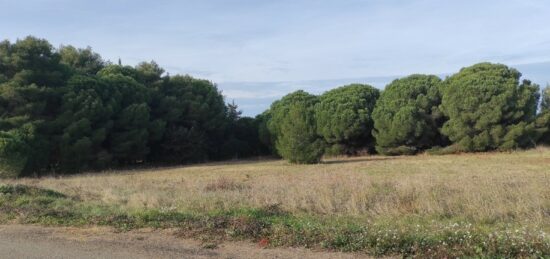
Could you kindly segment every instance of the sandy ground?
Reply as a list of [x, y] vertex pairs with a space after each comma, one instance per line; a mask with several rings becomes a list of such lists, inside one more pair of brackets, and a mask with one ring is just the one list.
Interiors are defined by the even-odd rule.
[[136, 258], [269, 258], [365, 258], [365, 255], [327, 252], [320, 252], [296, 248], [262, 248], [255, 244], [243, 242], [226, 242], [218, 245], [214, 248], [207, 248], [199, 241], [175, 237], [175, 230], [155, 230], [147, 229], [118, 233], [109, 228], [85, 228], [47, 227], [23, 225], [0, 225], [0, 258]]

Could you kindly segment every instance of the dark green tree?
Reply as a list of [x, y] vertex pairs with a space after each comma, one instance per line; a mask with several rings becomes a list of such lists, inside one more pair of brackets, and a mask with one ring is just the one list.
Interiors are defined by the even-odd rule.
[[55, 127], [51, 123], [59, 115], [61, 104], [61, 97], [65, 91], [64, 85], [70, 74], [69, 68], [60, 63], [60, 57], [46, 40], [28, 37], [13, 44], [7, 41], [1, 42], [0, 47], [0, 127], [3, 144], [0, 145], [0, 158], [9, 169], [4, 169], [6, 174], [15, 175], [26, 175], [38, 173], [48, 169], [52, 149], [55, 145], [51, 137]]
[[541, 107], [540, 111], [537, 116], [536, 123], [535, 122], [537, 132], [540, 136], [539, 142], [543, 144], [550, 145], [550, 85], [548, 85], [542, 90]]
[[221, 151], [221, 158], [228, 159], [243, 157], [246, 157], [251, 151], [251, 147], [243, 140], [236, 136], [238, 129], [239, 125], [238, 123], [241, 118], [242, 111], [238, 107], [233, 100], [232, 102], [227, 104], [227, 113], [226, 120], [227, 120], [225, 137]]
[[106, 138], [113, 128], [115, 116], [120, 109], [121, 96], [117, 89], [103, 80], [94, 76], [89, 76], [77, 75], [69, 80], [67, 93], [63, 97], [63, 111], [56, 121], [56, 124], [61, 132], [58, 141], [59, 145], [58, 156], [55, 160], [58, 165], [58, 170], [62, 172], [76, 172], [84, 170], [97, 169], [101, 169], [111, 165], [112, 159], [112, 155], [110, 151], [106, 149]]
[[[244, 158], [250, 156], [254, 153], [253, 147], [254, 143], [250, 143], [247, 141], [249, 137], [258, 136], [258, 130], [252, 118], [242, 118], [241, 116], [242, 112], [235, 103], [233, 100], [232, 102], [227, 104], [227, 120], [225, 137], [221, 151], [221, 158], [226, 159]], [[246, 135], [251, 133], [255, 135]]]
[[386, 86], [379, 99], [373, 112], [374, 126], [373, 134], [376, 139], [376, 149], [379, 153], [389, 155], [413, 154], [419, 151], [433, 147], [442, 145], [443, 141], [438, 129], [442, 126], [443, 121], [443, 117], [439, 109], [441, 98], [439, 88], [441, 81], [437, 76], [427, 75], [412, 75], [407, 77], [395, 80]]
[[538, 142], [540, 144], [546, 145], [550, 145], [550, 112], [548, 111], [544, 111], [546, 112], [541, 112], [537, 117], [535, 124], [535, 130], [539, 137]]
[[[107, 137], [108, 144], [107, 146], [114, 160], [119, 164], [130, 164], [142, 162], [145, 160], [150, 151], [148, 144], [149, 140], [150, 114], [150, 109], [148, 104], [150, 100], [150, 92], [144, 85], [137, 82], [134, 78], [119, 72], [115, 69], [111, 71], [110, 67], [118, 65], [113, 65], [105, 68], [110, 71], [99, 71], [100, 79], [117, 91], [112, 94], [118, 101], [118, 106], [115, 111], [113, 121], [113, 126]], [[134, 68], [127, 68], [131, 71]], [[135, 71], [129, 74], [136, 74]]]
[[227, 123], [227, 109], [223, 97], [215, 85], [209, 81], [196, 79], [189, 76], [167, 77], [157, 89], [159, 98], [151, 108], [155, 118], [160, 118], [165, 124], [165, 131], [161, 139], [152, 145], [152, 159], [169, 163], [177, 163], [208, 160], [218, 158], [220, 154]]
[[281, 100], [276, 101], [271, 105], [270, 110], [271, 117], [267, 123], [267, 127], [271, 137], [271, 141], [274, 145], [278, 155], [294, 163], [311, 163], [318, 162], [323, 153], [324, 146], [320, 136], [317, 135], [314, 106], [318, 103], [318, 98], [304, 91], [300, 90], [284, 96]]
[[242, 117], [233, 122], [231, 122], [222, 148], [222, 154], [221, 158], [226, 159], [243, 158], [265, 154], [265, 152], [258, 139], [258, 124], [254, 118], [246, 117]]
[[12, 44], [8, 41], [0, 42], [0, 73], [4, 81], [8, 80], [18, 85], [23, 86], [34, 84], [40, 87], [50, 87], [48, 88], [62, 87], [70, 75], [70, 69], [65, 65], [61, 63], [61, 57], [53, 48], [50, 43], [45, 40], [29, 36]]
[[318, 101], [318, 97], [310, 94], [302, 90], [298, 90], [283, 97], [279, 100], [273, 102], [269, 109], [267, 117], [269, 117], [267, 123], [267, 127], [269, 131], [271, 139], [271, 143], [275, 144], [278, 136], [281, 132], [281, 124], [283, 120], [287, 115], [290, 109], [291, 105], [298, 102], [302, 102], [308, 106], [314, 107]]
[[143, 62], [139, 63], [136, 67], [138, 77], [137, 80], [142, 83], [148, 86], [149, 86], [160, 81], [164, 72], [166, 72], [154, 61], [150, 61], [152, 62]]
[[149, 147], [151, 147], [159, 144], [164, 135], [166, 128], [166, 122], [160, 113], [157, 113], [160, 104], [165, 97], [161, 87], [170, 80], [170, 76], [163, 76], [165, 71], [154, 61], [150, 62], [140, 62], [135, 68], [136, 72], [136, 80], [147, 87], [150, 96], [148, 105], [149, 104], [151, 116], [151, 121], [149, 124]]
[[61, 58], [61, 63], [66, 65], [72, 69], [74, 73], [82, 74], [87, 75], [94, 75], [107, 65], [107, 64], [98, 53], [93, 52], [90, 47], [83, 49], [78, 49], [74, 47], [69, 45], [70, 46], [62, 46], [58, 51]]
[[277, 139], [276, 147], [280, 155], [292, 163], [305, 164], [317, 163], [319, 162], [324, 151], [324, 144], [322, 140], [317, 134], [315, 118], [315, 113], [313, 107], [304, 102], [297, 102], [291, 104], [288, 108], [288, 114], [282, 120], [280, 126], [280, 132]]
[[111, 64], [111, 65], [106, 66], [99, 71], [98, 70], [97, 75], [101, 77], [109, 75], [121, 75], [129, 77], [137, 81], [136, 79], [140, 78], [139, 72], [136, 68], [129, 66], [115, 65]]
[[543, 90], [542, 88], [541, 105], [541, 112], [550, 111], [550, 85], [547, 85]]
[[227, 124], [225, 138], [222, 150], [221, 158], [227, 159], [240, 158], [255, 156], [266, 155], [270, 153], [269, 149], [260, 142], [260, 131], [259, 127], [262, 122], [256, 118], [246, 117], [242, 117], [242, 112], [235, 103], [233, 100], [232, 102], [227, 104]]
[[253, 118], [242, 118], [234, 103], [226, 106], [224, 98], [213, 83], [188, 76], [174, 76], [164, 75], [164, 70], [153, 61], [140, 63], [136, 67], [109, 64], [90, 48], [78, 49], [71, 46], [63, 46], [57, 51], [45, 40], [28, 37], [13, 44], [7, 41], [0, 42], [0, 150], [1, 174], [5, 176], [17, 176], [35, 174], [53, 170], [58, 173], [73, 172], [140, 163], [184, 163], [229, 157], [241, 157], [260, 154], [259, 123]]
[[227, 104], [227, 118], [230, 122], [234, 122], [238, 121], [241, 117], [242, 113], [242, 111], [238, 109], [238, 107], [233, 100], [232, 102]]
[[446, 79], [442, 88], [442, 100], [441, 109], [448, 118], [442, 129], [442, 133], [449, 137], [455, 149], [461, 151], [484, 151], [497, 149], [506, 150], [531, 146], [535, 143], [534, 127], [532, 123], [536, 115], [538, 99], [538, 87], [527, 80], [520, 82], [521, 73], [514, 69], [501, 64], [481, 63], [460, 70], [460, 72]]
[[117, 114], [114, 125], [109, 137], [109, 145], [114, 158], [121, 164], [130, 164], [144, 161], [150, 150], [148, 146], [149, 132], [148, 133], [150, 115], [149, 112], [149, 108], [145, 102], [141, 103], [135, 103], [126, 107]]
[[258, 126], [258, 136], [259, 144], [263, 149], [265, 154], [277, 155], [277, 152], [275, 148], [275, 137], [271, 133], [269, 129], [268, 124], [272, 117], [270, 108], [254, 118]]
[[380, 94], [379, 90], [369, 85], [352, 84], [328, 91], [319, 97], [319, 101], [315, 107], [315, 115], [318, 134], [322, 136], [333, 152], [330, 153], [338, 154], [345, 153], [350, 154], [362, 148], [374, 147], [374, 140], [371, 133], [373, 128], [372, 113], [377, 100]]

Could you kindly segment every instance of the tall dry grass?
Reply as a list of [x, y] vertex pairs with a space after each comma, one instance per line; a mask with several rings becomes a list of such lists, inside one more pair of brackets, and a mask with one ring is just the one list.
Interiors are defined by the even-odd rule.
[[415, 215], [426, 217], [462, 218], [470, 220], [488, 222], [527, 222], [550, 228], [550, 149], [538, 149], [521, 152], [473, 154], [438, 156], [423, 155], [406, 157], [390, 157], [376, 156], [329, 160], [319, 165], [291, 165], [282, 161], [271, 161], [227, 163], [220, 163], [150, 170], [113, 172], [65, 177], [48, 177], [36, 179], [1, 180], [6, 183], [22, 183], [56, 190], [65, 193], [78, 196], [85, 200], [96, 200], [111, 204], [116, 204], [128, 209], [151, 208], [182, 211], [204, 211], [242, 207], [263, 207], [276, 204], [288, 212], [330, 215], [352, 215], [373, 218]]

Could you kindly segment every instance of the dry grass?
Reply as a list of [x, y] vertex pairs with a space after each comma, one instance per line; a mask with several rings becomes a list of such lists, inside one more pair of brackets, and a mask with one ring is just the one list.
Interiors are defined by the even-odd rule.
[[55, 190], [87, 200], [119, 205], [126, 209], [157, 208], [179, 211], [205, 211], [243, 207], [262, 207], [277, 204], [285, 211], [321, 215], [341, 215], [364, 216], [369, 218], [398, 217], [413, 215], [437, 218], [460, 218], [480, 222], [527, 222], [541, 226], [545, 229], [550, 228], [550, 149], [539, 149], [520, 152], [431, 156], [390, 157], [376, 156], [331, 160], [319, 165], [291, 165], [283, 161], [254, 161], [224, 164], [220, 163], [150, 170], [113, 172], [53, 178], [4, 180], [0, 183], [21, 183]]

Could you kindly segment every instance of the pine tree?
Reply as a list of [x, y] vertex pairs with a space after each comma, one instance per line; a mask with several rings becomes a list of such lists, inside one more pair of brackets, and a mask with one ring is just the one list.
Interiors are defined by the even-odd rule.
[[324, 146], [322, 141], [317, 134], [316, 131], [313, 107], [309, 106], [305, 103], [301, 102], [297, 102], [290, 105], [288, 109], [288, 114], [283, 119], [280, 126], [281, 132], [277, 139], [276, 146], [280, 155], [292, 163], [304, 164], [317, 163], [323, 154]]

